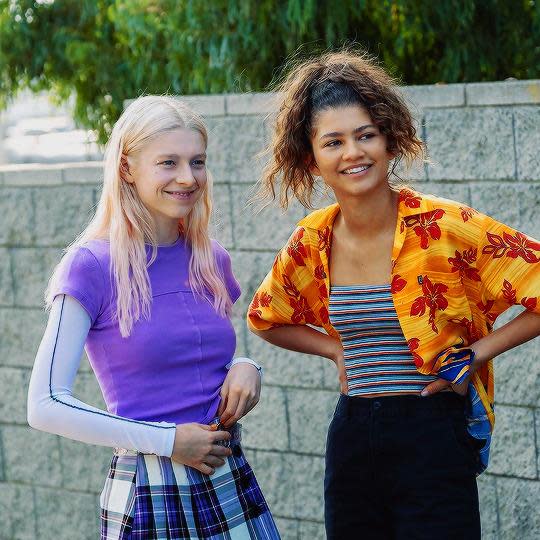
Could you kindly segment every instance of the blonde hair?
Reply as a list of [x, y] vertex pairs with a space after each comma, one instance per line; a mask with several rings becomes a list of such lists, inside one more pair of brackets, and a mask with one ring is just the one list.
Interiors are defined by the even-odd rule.
[[[111, 271], [117, 294], [116, 316], [122, 337], [129, 337], [134, 323], [142, 316], [148, 319], [150, 315], [151, 300], [151, 288], [147, 269], [157, 257], [157, 240], [152, 216], [140, 200], [134, 185], [123, 180], [120, 173], [122, 155], [127, 156], [136, 154], [150, 141], [160, 134], [177, 129], [188, 128], [200, 133], [206, 146], [209, 139], [203, 119], [177, 98], [170, 96], [144, 96], [133, 101], [125, 110], [116, 123], [106, 147], [104, 163], [104, 182], [100, 200], [94, 216], [86, 228], [66, 250], [67, 253], [93, 239], [108, 239], [110, 243]], [[208, 180], [199, 199], [187, 217], [179, 221], [179, 229], [192, 249], [189, 265], [189, 281], [194, 292], [208, 299], [206, 290], [212, 295], [214, 309], [222, 316], [230, 315], [232, 303], [214, 256], [208, 229], [212, 208], [212, 179], [208, 172]], [[56, 284], [60, 274], [61, 262], [54, 271], [46, 291], [46, 303], [49, 309], [55, 296]], [[145, 243], [150, 243], [152, 251], [148, 262]]]

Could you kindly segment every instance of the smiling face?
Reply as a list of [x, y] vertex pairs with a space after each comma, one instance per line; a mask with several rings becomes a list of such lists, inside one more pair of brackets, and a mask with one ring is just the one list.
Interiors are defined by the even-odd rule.
[[313, 122], [314, 127], [311, 140], [314, 163], [311, 172], [322, 177], [324, 181], [334, 192], [338, 201], [351, 197], [358, 197], [382, 189], [388, 189], [388, 166], [394, 156], [387, 149], [387, 139], [373, 122], [367, 110], [359, 105], [351, 105], [323, 110], [316, 115]]
[[203, 137], [197, 130], [184, 128], [162, 133], [152, 139], [135, 155], [127, 157], [127, 165], [123, 157], [123, 180], [134, 184], [139, 198], [153, 217], [157, 229], [156, 233], [159, 242], [173, 241], [177, 235], [179, 220], [187, 216], [202, 195], [207, 182], [206, 159], [206, 148]]

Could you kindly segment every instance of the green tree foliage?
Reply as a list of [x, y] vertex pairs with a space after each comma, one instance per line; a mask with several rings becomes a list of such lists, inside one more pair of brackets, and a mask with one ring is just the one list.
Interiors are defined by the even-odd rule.
[[60, 100], [75, 95], [75, 117], [83, 125], [96, 129], [102, 141], [121, 111], [123, 100], [147, 93], [193, 94], [265, 90], [288, 59], [300, 46], [300, 55], [357, 43], [379, 57], [386, 67], [408, 84], [538, 78], [540, 73], [540, 0], [147, 0], [0, 0], [0, 108], [21, 89], [48, 90]]

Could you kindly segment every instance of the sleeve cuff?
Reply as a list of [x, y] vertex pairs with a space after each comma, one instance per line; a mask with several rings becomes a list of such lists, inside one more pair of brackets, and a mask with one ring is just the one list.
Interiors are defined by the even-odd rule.
[[241, 363], [247, 363], [252, 365], [257, 369], [262, 381], [263, 373], [263, 369], [258, 363], [251, 359], [246, 357], [237, 357], [227, 364], [226, 368], [229, 369], [235, 365]]
[[439, 367], [437, 371], [437, 376], [454, 384], [459, 384], [469, 375], [470, 366], [474, 360], [475, 354], [471, 348], [462, 348], [452, 347], [439, 354], [436, 358], [437, 363]]

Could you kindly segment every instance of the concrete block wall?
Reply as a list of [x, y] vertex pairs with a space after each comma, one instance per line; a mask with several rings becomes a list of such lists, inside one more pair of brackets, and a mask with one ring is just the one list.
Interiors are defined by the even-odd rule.
[[[102, 174], [99, 164], [7, 166], [0, 169], [0, 493], [0, 540], [31, 539], [93, 539], [98, 537], [98, 499], [111, 455], [109, 449], [89, 446], [31, 430], [26, 424], [26, 391], [33, 359], [47, 319], [42, 308], [43, 290], [64, 246], [85, 226], [98, 199]], [[328, 361], [272, 348], [245, 330], [244, 315], [253, 292], [273, 262], [273, 257], [305, 210], [294, 203], [286, 215], [271, 207], [256, 215], [246, 204], [261, 170], [264, 158], [257, 157], [269, 134], [267, 116], [274, 108], [273, 94], [193, 96], [186, 99], [203, 113], [210, 128], [209, 165], [215, 180], [215, 235], [230, 251], [243, 294], [235, 308], [234, 321], [238, 337], [238, 354], [248, 354], [265, 365], [265, 379], [260, 405], [244, 420], [246, 451], [286, 540], [323, 539], [322, 484], [326, 430], [338, 395], [335, 371]], [[418, 189], [462, 201], [539, 239], [540, 233], [540, 81], [519, 81], [499, 83], [411, 87], [403, 89], [418, 121], [419, 132], [428, 145], [431, 161], [408, 174]], [[484, 540], [531, 539], [540, 537], [540, 478], [540, 343], [538, 339], [496, 359], [497, 422], [490, 468], [479, 480]], [[103, 407], [101, 395], [85, 359], [76, 381], [76, 395], [92, 404]]]

